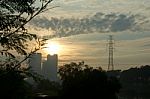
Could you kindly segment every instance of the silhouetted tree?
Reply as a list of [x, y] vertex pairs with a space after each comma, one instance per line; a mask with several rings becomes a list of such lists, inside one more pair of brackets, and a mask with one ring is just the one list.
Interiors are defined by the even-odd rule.
[[139, 69], [138, 67], [127, 69], [129, 70], [125, 70], [120, 73], [120, 81], [122, 85], [122, 89], [121, 90], [120, 95], [129, 99], [138, 98], [149, 99], [150, 97], [150, 90], [149, 92], [150, 86], [150, 66], [148, 65], [144, 66], [141, 66]]
[[0, 98], [3, 99], [30, 99], [32, 96], [32, 86], [24, 80], [26, 79], [26, 78], [30, 76], [34, 78], [35, 78], [36, 81], [37, 77], [33, 72], [32, 74], [28, 68], [21, 68], [17, 69], [17, 68], [12, 69], [12, 67], [11, 67], [14, 63], [13, 61], [11, 64], [7, 64], [6, 67], [7, 68], [0, 68]]
[[62, 97], [80, 97], [78, 96], [84, 97], [89, 96], [94, 98], [95, 97], [102, 99], [117, 99], [117, 94], [119, 91], [121, 87], [119, 81], [114, 77], [108, 77], [106, 74], [106, 72], [100, 69], [93, 69], [93, 68], [86, 65], [84, 65], [84, 62], [80, 62], [77, 64], [78, 63], [73, 63], [67, 64], [61, 67], [60, 66], [59, 72], [62, 82], [62, 94], [61, 92]]
[[[52, 2], [54, 0], [0, 0], [0, 49], [1, 47], [0, 52], [1, 56], [3, 59], [0, 64], [0, 98], [5, 99], [29, 99], [30, 94], [29, 96], [28, 92], [30, 91], [31, 87], [25, 80], [25, 78], [29, 77], [33, 77], [35, 80], [37, 76], [32, 72], [28, 72], [31, 70], [28, 68], [23, 68], [21, 67], [21, 63], [25, 61], [26, 59], [30, 57], [31, 54], [35, 52], [41, 48], [41, 46], [45, 44], [45, 40], [41, 39], [43, 40], [38, 39], [37, 35], [29, 32], [25, 25], [29, 22], [36, 16], [41, 13], [52, 8], [47, 8], [48, 4]], [[37, 42], [37, 46], [30, 52], [28, 52], [28, 41], [32, 41], [30, 40], [34, 40]], [[20, 55], [24, 55], [24, 59], [20, 61], [16, 59], [15, 54], [19, 53], [18, 54]], [[1, 97], [4, 96], [4, 98]]]
[[[34, 17], [43, 12], [52, 8], [46, 8], [50, 2], [54, 1], [52, 0], [0, 0], [0, 43], [1, 47], [0, 54], [3, 56], [9, 57], [9, 59], [15, 58], [14, 53], [14, 52], [9, 53], [11, 52], [9, 51], [15, 51], [19, 54], [24, 55], [28, 55], [27, 50], [28, 45], [27, 42], [32, 40], [35, 39], [39, 42], [39, 40], [37, 40], [37, 35], [35, 34], [29, 33], [29, 32], [25, 25], [31, 21]], [[37, 45], [43, 45], [43, 43], [41, 43]], [[38, 48], [40, 47], [36, 48], [34, 49], [36, 50], [40, 49]], [[44, 41], [43, 39], [42, 41]]]
[[[1, 47], [0, 54], [3, 56], [13, 59], [15, 58], [14, 52], [13, 53], [9, 51], [16, 51], [19, 54], [27, 56], [29, 55], [27, 52], [28, 48], [28, 44], [27, 42], [32, 40], [34, 39], [39, 42], [41, 40], [37, 40], [37, 35], [32, 33], [29, 33], [28, 29], [26, 28], [26, 24], [30, 22], [34, 17], [43, 12], [51, 8], [46, 8], [50, 2], [54, 1], [52, 0], [0, 0], [0, 43]], [[38, 48], [37, 46], [34, 50], [36, 50], [40, 49], [39, 46], [43, 45], [43, 43], [38, 43]]]
[[40, 93], [48, 96], [58, 96], [58, 93], [60, 89], [61, 88], [59, 83], [51, 81], [50, 81], [47, 79], [43, 79], [39, 81], [34, 89], [35, 94], [36, 93]]

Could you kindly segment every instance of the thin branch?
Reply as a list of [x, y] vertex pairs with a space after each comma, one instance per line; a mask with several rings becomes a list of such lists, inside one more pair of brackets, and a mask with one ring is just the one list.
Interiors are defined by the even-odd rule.
[[30, 17], [30, 19], [25, 22], [23, 23], [25, 24], [23, 24], [14, 31], [11, 33], [7, 35], [4, 36], [6, 37], [11, 36], [13, 34], [19, 31], [19, 29], [25, 25], [35, 17], [43, 11], [41, 10], [44, 10], [49, 3], [53, 1], [54, 0], [51, 0], [47, 1], [47, 3], [37, 11], [34, 15]]
[[40, 12], [42, 13], [54, 8], [61, 7], [59, 6], [53, 6], [55, 7], [48, 8]]
[[16, 69], [14, 68], [19, 68], [21, 64], [22, 63], [28, 59], [28, 57], [29, 59], [31, 55], [39, 50], [40, 49], [37, 49], [29, 53], [29, 55], [28, 55], [21, 61], [12, 68]]
[[[31, 55], [39, 50], [41, 50], [41, 43], [43, 42], [38, 39], [37, 43], [38, 41], [38, 46], [37, 44], [38, 48], [35, 48], [35, 50], [30, 52], [24, 59], [14, 66], [14, 70], [16, 68], [19, 68], [21, 64], [22, 63], [28, 59], [28, 57], [29, 59]], [[44, 48], [43, 46], [42, 48]]]

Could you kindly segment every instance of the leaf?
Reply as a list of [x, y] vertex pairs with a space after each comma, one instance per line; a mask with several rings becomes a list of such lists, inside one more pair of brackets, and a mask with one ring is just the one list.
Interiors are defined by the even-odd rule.
[[1, 52], [2, 57], [3, 56], [3, 52]]

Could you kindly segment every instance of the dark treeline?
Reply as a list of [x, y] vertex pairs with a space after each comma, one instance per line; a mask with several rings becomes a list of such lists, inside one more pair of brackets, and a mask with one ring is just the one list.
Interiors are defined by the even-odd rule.
[[[45, 99], [49, 99], [58, 98], [62, 99], [66, 98], [69, 99], [82, 97], [83, 98], [88, 97], [100, 99], [118, 99], [118, 94], [121, 87], [121, 85], [116, 77], [111, 77], [107, 76], [106, 71], [102, 70], [101, 68], [97, 69], [95, 69], [84, 64], [84, 62], [74, 63], [73, 61], [72, 63], [63, 65], [59, 68], [58, 73], [60, 77], [61, 82], [57, 83], [48, 81], [49, 80], [43, 80], [39, 83], [37, 85], [34, 90], [35, 93], [41, 93], [44, 95], [49, 95], [45, 97]], [[43, 98], [38, 96], [35, 97], [38, 99]]]
[[60, 92], [60, 97], [63, 98], [69, 98], [69, 99], [73, 97], [76, 98], [81, 97], [85, 98], [86, 97], [96, 98], [103, 99], [117, 99], [118, 93], [121, 87], [120, 83], [119, 82], [116, 77], [111, 77], [107, 76], [105, 71], [100, 68], [99, 69], [95, 69], [84, 64], [84, 62], [81, 62], [77, 63], [73, 63], [67, 64], [61, 67], [60, 66], [59, 72], [62, 82], [62, 88]]
[[122, 70], [106, 71], [102, 70], [101, 68], [95, 69], [89, 66], [84, 64], [84, 62], [75, 63], [71, 62], [73, 63], [63, 65], [59, 68], [58, 73], [60, 78], [60, 82], [53, 82], [42, 78], [38, 79], [35, 83], [30, 83], [25, 80], [26, 76], [18, 71], [16, 71], [0, 69], [0, 97], [6, 97], [1, 99], [5, 99], [7, 98], [11, 99], [62, 99], [67, 98], [90, 97], [96, 97], [96, 99], [149, 99], [150, 95], [150, 67], [149, 65], [138, 67], [140, 68], [129, 68], [131, 69], [120, 71]]
[[[55, 8], [55, 6], [53, 7], [47, 8], [48, 4], [54, 0], [0, 0], [0, 57], [2, 58], [0, 61], [0, 99], [39, 99], [43, 97], [46, 99], [67, 98], [71, 99], [74, 98], [89, 97], [99, 99], [117, 99], [123, 97], [127, 97], [127, 99], [139, 98], [144, 97], [150, 97], [149, 93], [150, 93], [149, 89], [150, 66], [143, 66], [140, 68], [132, 68], [128, 70], [122, 71], [111, 71], [107, 72], [101, 69], [95, 69], [84, 64], [84, 62], [66, 64], [60, 68], [58, 73], [60, 77], [61, 81], [58, 83], [54, 82], [44, 79], [39, 75], [27, 67], [27, 68], [22, 67], [23, 62], [27, 60], [34, 53], [44, 47], [46, 39], [37, 38], [39, 37], [35, 34], [31, 33], [25, 25], [28, 23], [38, 15], [50, 9]], [[111, 31], [115, 32], [119, 31], [123, 31], [129, 29], [134, 30], [129, 26], [135, 25], [135, 16], [129, 16], [112, 14], [106, 15], [102, 13], [97, 13], [93, 18], [87, 19], [82, 19], [78, 21], [66, 20], [60, 21], [64, 24], [57, 25], [57, 18], [52, 19], [51, 29], [57, 31], [57, 35], [61, 37], [66, 36], [73, 35], [81, 33], [85, 33], [89, 31], [95, 31], [95, 30], [107, 32]], [[35, 41], [36, 43], [33, 48], [29, 52], [31, 43], [28, 41]], [[25, 57], [22, 61], [16, 58], [17, 54]], [[25, 79], [28, 79], [31, 78], [36, 82], [30, 83]], [[119, 23], [123, 24], [117, 28]], [[78, 23], [80, 25], [73, 25]], [[75, 34], [69, 34], [73, 32]], [[122, 89], [120, 88], [122, 84]]]
[[128, 70], [121, 71], [121, 70], [108, 71], [107, 74], [110, 76], [114, 76], [118, 78], [122, 86], [119, 96], [120, 94], [120, 97], [124, 97], [123, 99], [149, 99], [150, 97], [150, 65], [144, 65], [146, 66], [142, 66], [138, 68], [137, 67], [128, 69]]
[[[105, 71], [100, 68], [99, 69], [95, 69], [86, 65], [85, 66], [83, 62], [78, 62], [80, 63], [76, 63], [64, 64], [66, 65], [60, 67], [59, 70], [59, 74], [61, 78], [61, 85], [58, 86], [58, 84], [53, 90], [51, 86], [51, 91], [49, 89], [47, 90], [44, 89], [47, 88], [45, 83], [45, 86], [44, 84], [43, 82], [41, 85], [41, 87], [46, 86], [44, 87], [41, 92], [48, 93], [46, 92], [52, 92], [48, 95], [52, 95], [52, 94], [60, 98], [76, 98], [80, 96], [83, 97], [96, 97], [102, 99], [149, 99], [150, 97], [150, 66], [148, 65], [143, 66], [139, 67], [131, 68], [127, 70], [121, 70]], [[51, 84], [47, 84], [48, 87]], [[41, 89], [39, 86], [38, 89]]]
[[97, 69], [95, 69], [86, 65], [82, 62], [76, 63], [73, 62], [69, 64], [65, 64], [65, 65], [60, 67], [58, 73], [60, 77], [60, 82], [53, 82], [38, 76], [38, 75], [33, 74], [35, 78], [35, 82], [33, 83], [32, 83], [27, 80], [25, 80], [29, 77], [25, 74], [31, 74], [28, 70], [22, 72], [18, 70], [15, 70], [7, 68], [6, 69], [0, 68], [0, 98], [3, 99], [63, 99], [70, 98], [68, 99], [83, 97], [83, 98], [87, 97], [105, 99], [118, 99], [118, 94], [121, 87], [119, 80], [115, 77], [111, 77], [107, 76], [106, 71], [102, 70], [101, 68]]
[[143, 66], [139, 67], [131, 68], [130, 69], [121, 71], [122, 70], [106, 71], [102, 70], [101, 68], [97, 69], [90, 67], [81, 62], [78, 63], [74, 63], [66, 64], [59, 69], [59, 73], [62, 82], [58, 89], [54, 91], [56, 96], [61, 96], [61, 98], [67, 98], [76, 97], [76, 98], [80, 96], [85, 97], [98, 97], [101, 99], [149, 99], [150, 95], [150, 66], [148, 65]]

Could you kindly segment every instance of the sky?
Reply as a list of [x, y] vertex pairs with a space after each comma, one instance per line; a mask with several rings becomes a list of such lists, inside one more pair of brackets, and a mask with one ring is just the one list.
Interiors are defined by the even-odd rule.
[[150, 4], [149, 0], [54, 0], [48, 7], [60, 6], [43, 13], [31, 21], [30, 24], [29, 30], [39, 35], [40, 36], [44, 36], [45, 38], [49, 38], [49, 42], [53, 42], [58, 43], [60, 47], [59, 56], [59, 65], [61, 65], [72, 62], [76, 62], [85, 61], [85, 65], [86, 64], [97, 67], [101, 66], [103, 69], [107, 69], [108, 59], [108, 43], [109, 35], [113, 35], [114, 43], [114, 61], [115, 69], [127, 69], [133, 67], [150, 64], [150, 22]]

